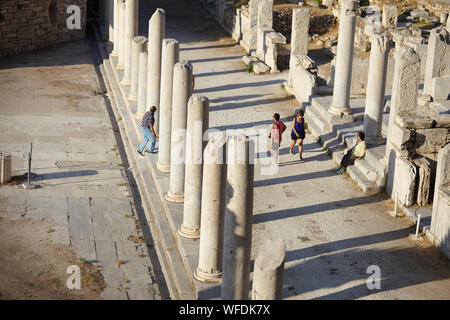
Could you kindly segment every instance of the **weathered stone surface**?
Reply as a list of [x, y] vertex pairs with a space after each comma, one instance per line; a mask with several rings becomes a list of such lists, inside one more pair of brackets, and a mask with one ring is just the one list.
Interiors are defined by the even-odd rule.
[[310, 9], [297, 8], [293, 10], [292, 24], [291, 45], [291, 55], [307, 55], [308, 51], [308, 33], [310, 21]]
[[414, 163], [420, 169], [418, 170], [419, 180], [417, 190], [417, 204], [420, 206], [424, 206], [428, 203], [430, 190], [431, 176], [431, 167], [429, 162], [426, 158], [423, 157], [416, 159], [415, 158]]
[[411, 138], [411, 131], [400, 126], [396, 123], [395, 122], [391, 124], [390, 125], [390, 132], [392, 135], [390, 141], [391, 144], [395, 146], [398, 150], [407, 150], [408, 148], [408, 143]]
[[351, 112], [349, 104], [352, 73], [354, 43], [356, 20], [356, 2], [353, 0], [341, 0], [341, 12], [339, 30], [338, 46], [336, 58], [336, 69], [334, 77], [333, 101], [329, 111], [337, 115], [348, 114]]
[[[449, 100], [450, 98], [450, 75], [445, 76], [441, 77], [436, 77], [432, 79], [432, 85], [431, 85], [433, 92], [432, 90], [432, 95], [434, 99], [434, 100], [441, 101]], [[450, 64], [450, 59], [449, 62]]]
[[[443, 100], [446, 100], [450, 92], [448, 77], [450, 76], [450, 33], [443, 27], [434, 28], [430, 33], [425, 72], [424, 92], [434, 97], [436, 95]], [[442, 77], [447, 78], [443, 82], [439, 81], [433, 81], [434, 78], [440, 78]], [[435, 88], [437, 84], [439, 88]]]
[[383, 6], [382, 25], [386, 28], [396, 28], [397, 24], [398, 17], [398, 13], [397, 6], [393, 4], [394, 5], [390, 5], [388, 4]]
[[368, 137], [381, 137], [382, 122], [385, 100], [385, 92], [387, 72], [389, 47], [389, 39], [386, 34], [374, 34], [372, 38], [372, 45], [369, 68], [370, 72], [368, 78], [368, 86], [366, 96], [366, 102], [364, 120], [364, 131]]
[[394, 150], [391, 150], [388, 165], [388, 178], [386, 188], [387, 193], [394, 199], [396, 194], [398, 194], [398, 199], [401, 205], [406, 206], [410, 206], [414, 204], [414, 200], [417, 170], [415, 166], [407, 160], [401, 158], [396, 155]]
[[436, 174], [435, 191], [433, 201], [433, 207], [431, 225], [430, 229], [433, 239], [434, 244], [438, 246], [443, 253], [450, 259], [450, 164], [450, 144], [448, 144], [439, 151], [438, 157]]
[[432, 129], [418, 129], [415, 134], [413, 146], [413, 150], [419, 154], [436, 153], [447, 143], [447, 135], [450, 129], [446, 128], [434, 128]]
[[267, 240], [259, 250], [258, 255], [255, 261], [255, 268], [253, 280], [252, 295], [252, 300], [282, 300], [283, 278], [285, 254], [285, 245], [283, 240]]

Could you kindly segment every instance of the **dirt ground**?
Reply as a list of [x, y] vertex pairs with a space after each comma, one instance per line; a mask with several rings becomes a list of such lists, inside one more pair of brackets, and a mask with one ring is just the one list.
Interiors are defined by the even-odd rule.
[[[15, 299], [32, 299], [47, 300], [60, 299], [64, 300], [68, 299], [73, 300], [84, 299], [95, 300], [100, 299], [100, 293], [104, 287], [103, 277], [94, 265], [78, 260], [73, 252], [69, 247], [52, 243], [53, 222], [47, 220], [35, 221], [29, 219], [15, 220], [9, 220], [5, 209], [7, 200], [3, 199], [0, 202], [0, 300]], [[81, 290], [71, 290], [67, 288], [66, 282], [70, 275], [66, 273], [67, 267], [71, 265], [79, 265], [81, 272]]]

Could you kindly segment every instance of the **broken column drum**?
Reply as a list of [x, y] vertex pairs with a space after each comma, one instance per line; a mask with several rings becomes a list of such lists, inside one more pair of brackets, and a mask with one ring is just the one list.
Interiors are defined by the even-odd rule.
[[131, 79], [130, 92], [128, 98], [131, 101], [137, 101], [138, 89], [139, 67], [139, 57], [140, 53], [146, 50], [147, 41], [146, 37], [138, 36], [133, 39], [132, 48], [132, 58]]
[[257, 258], [255, 260], [255, 264], [253, 277], [252, 298], [254, 300], [282, 300], [283, 279], [285, 258], [285, 245], [283, 240], [268, 240], [260, 247]]
[[225, 214], [224, 239], [223, 262], [222, 297], [225, 300], [247, 300], [249, 297], [249, 284], [252, 230], [253, 202], [254, 165], [252, 159], [254, 152], [253, 143], [250, 142], [249, 138], [242, 135], [232, 136], [228, 141], [227, 154], [227, 177], [226, 198], [227, 204]]

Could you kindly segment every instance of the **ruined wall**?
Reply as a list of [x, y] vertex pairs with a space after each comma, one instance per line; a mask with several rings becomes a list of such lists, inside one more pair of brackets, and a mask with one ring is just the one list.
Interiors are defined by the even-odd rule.
[[[16, 54], [21, 52], [30, 51], [45, 47], [62, 42], [83, 38], [85, 33], [86, 20], [87, 0], [73, 0], [69, 1], [61, 0], [0, 0], [0, 56], [8, 54]], [[76, 5], [80, 7], [81, 25], [81, 30], [68, 30], [66, 23], [67, 19], [71, 14], [66, 13], [68, 5]]]

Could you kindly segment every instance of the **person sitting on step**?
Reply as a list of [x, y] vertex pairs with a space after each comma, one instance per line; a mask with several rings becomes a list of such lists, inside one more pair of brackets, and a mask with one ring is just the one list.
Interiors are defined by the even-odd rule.
[[336, 172], [340, 174], [344, 173], [349, 164], [350, 165], [354, 164], [354, 162], [359, 160], [363, 158], [365, 154], [366, 150], [365, 135], [362, 131], [357, 134], [357, 139], [358, 141], [356, 145], [350, 150], [345, 154], [340, 164], [339, 168], [337, 168]]

